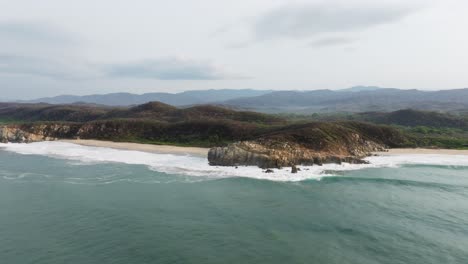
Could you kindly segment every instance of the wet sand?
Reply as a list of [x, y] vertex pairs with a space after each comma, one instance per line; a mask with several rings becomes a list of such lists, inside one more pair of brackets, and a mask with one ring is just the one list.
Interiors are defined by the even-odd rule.
[[[155, 153], [173, 154], [180, 155], [192, 155], [206, 157], [210, 148], [188, 147], [183, 147], [167, 145], [159, 145], [136, 143], [118, 142], [95, 140], [59, 140], [61, 141], [85, 146], [104, 147], [118, 149], [140, 151]], [[373, 154], [382, 155], [394, 155], [417, 154], [453, 155], [468, 155], [468, 150], [440, 149], [411, 148], [396, 148], [394, 149], [390, 149], [385, 152], [376, 152]]]
[[207, 157], [208, 152], [210, 148], [187, 147], [183, 147], [167, 145], [158, 145], [148, 144], [134, 143], [118, 142], [95, 140], [59, 140], [62, 142], [66, 142], [85, 146], [102, 147], [118, 149], [127, 150], [141, 151], [155, 153], [171, 154], [182, 155], [192, 155], [196, 156]]

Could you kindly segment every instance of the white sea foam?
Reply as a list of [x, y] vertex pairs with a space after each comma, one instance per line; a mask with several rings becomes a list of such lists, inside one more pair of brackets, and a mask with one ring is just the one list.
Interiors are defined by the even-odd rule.
[[70, 143], [60, 142], [39, 142], [28, 144], [0, 144], [0, 149], [26, 155], [43, 155], [56, 158], [71, 160], [74, 165], [79, 165], [114, 162], [137, 165], [146, 165], [152, 170], [164, 173], [215, 178], [238, 177], [246, 177], [279, 181], [300, 181], [310, 179], [318, 179], [328, 176], [332, 176], [334, 171], [358, 170], [359, 169], [379, 167], [396, 167], [405, 164], [414, 164], [460, 166], [468, 166], [468, 156], [458, 155], [432, 155], [420, 154], [416, 155], [380, 156], [375, 156], [367, 158], [370, 164], [328, 164], [321, 166], [299, 167], [302, 169], [296, 174], [290, 174], [290, 168], [277, 170], [273, 173], [263, 173], [258, 167], [225, 167], [209, 166], [206, 158], [185, 155], [159, 154], [136, 151], [120, 150], [108, 148], [83, 146]]
[[468, 156], [466, 155], [435, 154], [402, 154], [398, 155], [392, 155], [372, 156], [365, 159], [375, 166], [380, 167], [394, 167], [402, 165], [429, 165], [452, 166], [468, 166]]

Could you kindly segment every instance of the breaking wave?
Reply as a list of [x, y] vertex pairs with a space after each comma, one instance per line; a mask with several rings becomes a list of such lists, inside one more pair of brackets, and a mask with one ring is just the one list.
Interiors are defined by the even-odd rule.
[[42, 155], [54, 158], [70, 160], [72, 165], [85, 165], [103, 163], [121, 163], [135, 165], [144, 165], [152, 170], [164, 173], [188, 176], [214, 178], [243, 177], [279, 181], [301, 181], [311, 179], [319, 179], [329, 176], [336, 176], [341, 171], [357, 170], [368, 168], [397, 167], [403, 165], [427, 165], [464, 167], [468, 165], [468, 156], [460, 155], [431, 155], [427, 154], [405, 155], [371, 156], [366, 159], [371, 164], [328, 164], [321, 166], [301, 166], [298, 174], [290, 174], [290, 168], [284, 168], [280, 170], [274, 170], [274, 173], [263, 173], [260, 168], [250, 166], [230, 167], [210, 166], [206, 158], [186, 155], [163, 154], [98, 147], [83, 146], [75, 144], [62, 142], [37, 142], [39, 143], [21, 144], [9, 143], [0, 145], [0, 149], [24, 155]]

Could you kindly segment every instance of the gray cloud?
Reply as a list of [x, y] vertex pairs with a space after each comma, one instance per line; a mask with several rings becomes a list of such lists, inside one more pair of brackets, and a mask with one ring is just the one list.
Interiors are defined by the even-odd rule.
[[34, 57], [14, 55], [0, 55], [0, 73], [5, 74], [15, 74], [39, 76], [62, 80], [74, 80], [95, 78], [97, 76], [97, 72], [92, 69], [89, 65], [82, 64], [70, 61], [63, 62], [59, 60], [47, 59], [39, 57]]
[[326, 47], [335, 46], [346, 45], [354, 43], [356, 40], [351, 38], [343, 37], [327, 37], [329, 38], [324, 38], [313, 41], [309, 44], [310, 46], [317, 47]]
[[0, 24], [0, 39], [3, 41], [10, 39], [17, 41], [34, 41], [35, 43], [42, 42], [47, 42], [48, 44], [55, 43], [59, 43], [61, 46], [65, 43], [73, 43], [74, 41], [71, 35], [66, 33], [57, 27], [45, 24], [38, 23], [16, 22], [5, 22]]
[[78, 56], [79, 50], [79, 42], [78, 37], [68, 33], [57, 27], [51, 25], [38, 23], [26, 22], [4, 22], [0, 24], [0, 49], [3, 54], [15, 54], [23, 56], [40, 57], [76, 56]]
[[256, 39], [260, 40], [282, 38], [294, 38], [299, 39], [313, 37], [326, 33], [337, 33], [350, 32], [364, 30], [373, 26], [395, 22], [403, 18], [416, 9], [405, 6], [384, 4], [380, 3], [375, 5], [348, 5], [325, 2], [321, 4], [309, 4], [285, 6], [270, 11], [257, 19], [253, 28]]
[[208, 80], [235, 79], [240, 77], [229, 73], [219, 67], [208, 62], [174, 58], [166, 58], [111, 65], [88, 65], [80, 55], [80, 48], [75, 39], [67, 33], [49, 25], [37, 23], [12, 23], [0, 23], [0, 48], [3, 52], [0, 56], [0, 73], [7, 74], [18, 74], [45, 77], [58, 80], [85, 80], [99, 78], [120, 78], [175, 80]]
[[109, 76], [115, 77], [138, 78], [143, 78], [165, 80], [210, 80], [233, 79], [238, 79], [243, 77], [227, 72], [219, 67], [207, 62], [174, 58], [166, 58], [162, 59], [147, 60], [138, 62], [123, 64], [112, 65], [107, 67], [107, 72]]
[[47, 58], [23, 56], [11, 55], [0, 55], [0, 74], [18, 74], [45, 77], [58, 80], [85, 80], [94, 79], [117, 78], [151, 79], [166, 80], [211, 80], [240, 79], [244, 77], [229, 73], [222, 69], [210, 63], [184, 59], [170, 58], [150, 60], [125, 64], [105, 65], [90, 65], [80, 61], [56, 60]]
[[91, 69], [83, 63], [76, 63], [82, 59], [77, 59], [80, 55], [77, 39], [73, 36], [57, 27], [49, 24], [28, 22], [10, 22], [0, 22], [0, 49], [2, 53], [0, 55], [0, 74], [8, 74], [37, 76], [60, 80], [65, 80], [69, 79], [73, 80], [90, 78], [93, 74]]

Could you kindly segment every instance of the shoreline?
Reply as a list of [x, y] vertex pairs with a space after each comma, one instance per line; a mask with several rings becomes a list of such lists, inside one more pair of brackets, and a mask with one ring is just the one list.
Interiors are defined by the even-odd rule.
[[445, 149], [440, 149], [418, 148], [394, 148], [384, 152], [375, 152], [371, 153], [374, 154], [382, 156], [392, 156], [409, 154], [428, 155], [468, 155], [468, 150]]
[[[112, 148], [116, 149], [138, 151], [163, 154], [186, 155], [190, 155], [207, 158], [209, 148], [195, 147], [184, 147], [168, 145], [157, 145], [141, 143], [122, 142], [118, 142], [99, 140], [92, 140], [74, 139], [70, 140], [66, 139], [61, 139], [60, 142], [66, 142], [84, 146]], [[379, 152], [374, 152], [371, 154], [382, 156], [392, 156], [409, 154], [434, 155], [468, 155], [468, 150], [442, 149], [416, 148], [394, 148], [387, 151]]]
[[185, 155], [189, 155], [202, 157], [206, 158], [208, 154], [209, 148], [193, 147], [184, 147], [168, 145], [158, 145], [139, 143], [122, 142], [118, 142], [98, 140], [86, 140], [78, 139], [68, 140], [62, 139], [64, 140], [58, 140], [59, 142], [63, 142], [75, 144], [85, 146], [110, 148], [124, 150], [138, 151], [163, 154]]

